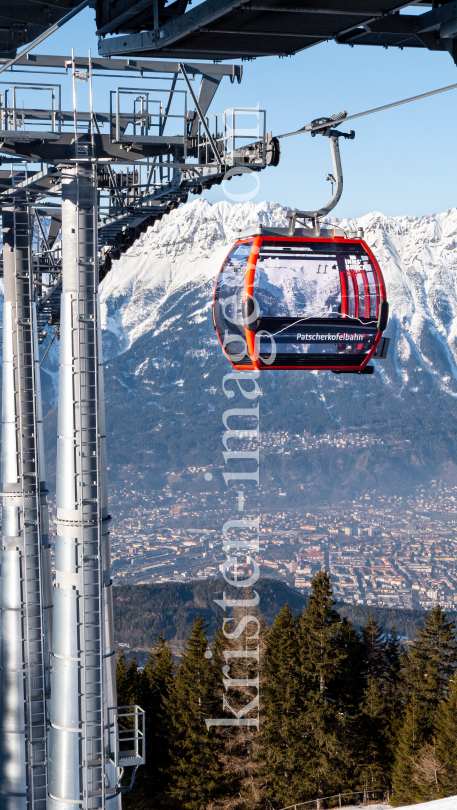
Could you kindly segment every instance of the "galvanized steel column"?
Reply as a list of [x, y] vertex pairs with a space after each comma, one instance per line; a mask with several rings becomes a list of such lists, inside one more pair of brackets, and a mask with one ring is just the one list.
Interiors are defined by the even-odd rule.
[[89, 168], [80, 165], [62, 170], [62, 293], [61, 304], [57, 481], [57, 531], [55, 561], [56, 567], [52, 653], [50, 757], [49, 767], [48, 810], [74, 810], [77, 805], [85, 808], [104, 808], [108, 797], [115, 806], [116, 770], [108, 759], [110, 749], [107, 710], [116, 703], [107, 503], [106, 462], [103, 403], [103, 380], [98, 301], [97, 216], [95, 173]]
[[[37, 347], [33, 314], [31, 266], [31, 227], [29, 211], [25, 206], [3, 210], [3, 252], [5, 285], [3, 315], [2, 463], [3, 497], [1, 564], [2, 591], [1, 596], [0, 779], [0, 807], [4, 810], [44, 810], [46, 802], [46, 695], [47, 636], [43, 615], [43, 563], [50, 582], [45, 483], [39, 469], [37, 413], [41, 412], [40, 393], [35, 354]], [[48, 587], [48, 613], [50, 608]]]
[[49, 516], [46, 496], [48, 492], [46, 482], [45, 448], [44, 444], [41, 387], [40, 357], [39, 352], [36, 303], [32, 303], [32, 318], [34, 349], [36, 420], [40, 501], [41, 568], [42, 588], [42, 622], [44, 642], [44, 662], [47, 726], [49, 728], [51, 687], [50, 678], [50, 659], [52, 632], [53, 604], [53, 595], [51, 553], [49, 534]]

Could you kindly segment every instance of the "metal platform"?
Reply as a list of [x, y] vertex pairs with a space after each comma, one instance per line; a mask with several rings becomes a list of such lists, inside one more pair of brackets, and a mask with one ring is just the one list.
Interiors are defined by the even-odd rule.
[[[134, 4], [119, 0], [108, 4], [105, 0], [98, 0], [96, 7], [97, 32], [102, 38], [111, 33], [123, 35], [100, 40], [99, 52], [104, 55], [134, 55], [213, 59], [251, 59], [263, 56], [288, 56], [329, 40], [348, 45], [367, 45], [402, 48], [425, 48], [430, 50], [447, 51], [456, 59], [457, 2], [451, 0], [433, 8], [431, 2], [400, 3], [387, 0], [313, 0], [206, 0], [195, 8], [185, 11], [186, 0], [163, 6], [161, 0], [140, 0]], [[408, 14], [407, 9], [413, 6], [423, 8], [423, 13]]]

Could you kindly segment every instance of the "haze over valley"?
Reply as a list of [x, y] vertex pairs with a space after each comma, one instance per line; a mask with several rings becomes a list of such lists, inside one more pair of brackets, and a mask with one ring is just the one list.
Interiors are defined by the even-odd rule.
[[[340, 376], [331, 373], [267, 372], [260, 377], [260, 486], [246, 491], [246, 508], [261, 514], [261, 563], [264, 572], [304, 591], [318, 567], [329, 567], [338, 600], [357, 603], [425, 607], [438, 599], [452, 607], [457, 589], [455, 527], [457, 392], [457, 209], [437, 215], [393, 218], [377, 213], [339, 224], [343, 227], [364, 227], [366, 240], [377, 256], [386, 279], [391, 317], [386, 335], [391, 339], [387, 360], [376, 362], [374, 376]], [[211, 304], [216, 274], [239, 230], [258, 223], [285, 226], [285, 209], [275, 203], [215, 204], [200, 199], [178, 209], [148, 230], [112, 268], [101, 287], [105, 366], [105, 378], [114, 570], [115, 582], [150, 582], [191, 577], [218, 577], [223, 559], [220, 526], [237, 510], [235, 491], [226, 488], [223, 479], [222, 415], [230, 403], [222, 389], [222, 378], [232, 370], [223, 356], [212, 325]], [[58, 348], [56, 341], [42, 366], [48, 447], [55, 446]], [[48, 455], [48, 478], [55, 478], [55, 457]], [[248, 436], [236, 449], [255, 449]]]

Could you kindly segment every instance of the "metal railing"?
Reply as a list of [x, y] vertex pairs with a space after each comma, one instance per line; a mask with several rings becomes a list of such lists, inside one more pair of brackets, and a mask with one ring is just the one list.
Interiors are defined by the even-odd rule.
[[139, 705], [114, 707], [108, 709], [109, 725], [113, 732], [112, 736], [114, 749], [111, 753], [111, 759], [116, 767], [138, 766], [144, 764], [145, 760], [145, 713]]
[[[143, 144], [165, 142], [184, 147], [184, 158], [187, 154], [187, 92], [182, 90], [174, 90], [174, 95], [182, 98], [183, 112], [179, 114], [169, 112], [169, 103], [165, 105], [159, 95], [167, 92], [162, 88], [125, 88], [119, 87], [110, 92], [110, 138], [112, 142], [119, 143], [125, 142]], [[178, 134], [164, 136], [164, 129], [167, 122], [177, 124]], [[121, 108], [123, 100], [133, 97], [133, 111], [123, 112]], [[133, 132], [126, 132], [131, 124]]]
[[[253, 168], [264, 168], [266, 164], [266, 148], [255, 159], [254, 152], [259, 142], [265, 144], [266, 128], [266, 111], [255, 108], [232, 108], [208, 117], [206, 121], [214, 140], [223, 163], [227, 166], [234, 166], [247, 163]], [[211, 157], [211, 148], [207, 137], [200, 124], [199, 128], [198, 143], [199, 150], [204, 150], [204, 159], [199, 161], [208, 163]]]
[[[13, 85], [5, 82], [0, 82], [0, 86], [8, 85], [0, 95], [0, 129], [4, 132], [8, 131], [17, 133], [26, 130], [27, 125], [36, 127], [41, 125], [43, 120], [50, 123], [50, 132], [61, 134], [61, 84], [33, 84], [17, 83]], [[36, 101], [35, 94], [40, 91], [51, 95], [51, 107], [40, 109], [31, 109], [25, 101]]]
[[335, 794], [331, 796], [317, 798], [303, 802], [297, 803], [281, 809], [282, 810], [297, 810], [297, 808], [306, 808], [306, 810], [334, 810], [355, 805], [360, 806], [376, 802], [388, 805], [393, 792], [388, 789], [380, 789], [370, 790], [362, 788], [354, 791]]

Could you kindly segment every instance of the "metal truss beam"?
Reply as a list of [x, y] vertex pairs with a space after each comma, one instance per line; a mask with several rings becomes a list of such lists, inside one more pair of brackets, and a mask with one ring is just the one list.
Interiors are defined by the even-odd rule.
[[[99, 72], [106, 74], [110, 72], [122, 72], [126, 75], [139, 73], [145, 76], [151, 76], [162, 73], [179, 73], [179, 62], [159, 60], [152, 61], [147, 59], [108, 59], [101, 57], [94, 56], [90, 58], [93, 75]], [[16, 61], [15, 68], [23, 67], [32, 68], [53, 68], [67, 71], [71, 66], [71, 56], [61, 56], [34, 54], [28, 54]], [[233, 81], [236, 77], [240, 82], [243, 72], [243, 66], [235, 65], [186, 63], [187, 73], [196, 76], [205, 76], [218, 77], [229, 76]], [[89, 64], [89, 57], [75, 56], [74, 63], [76, 69], [88, 70]], [[0, 58], [0, 66], [6, 63], [6, 58]]]

